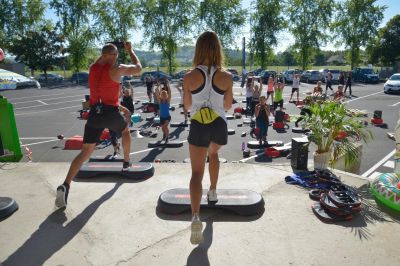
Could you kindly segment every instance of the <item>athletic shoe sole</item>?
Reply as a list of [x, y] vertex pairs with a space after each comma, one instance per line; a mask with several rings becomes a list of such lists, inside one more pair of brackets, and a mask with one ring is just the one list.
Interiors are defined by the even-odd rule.
[[196, 221], [198, 222], [192, 222], [191, 227], [191, 235], [190, 240], [191, 244], [196, 245], [202, 243], [204, 240], [202, 230], [202, 225], [201, 221]]
[[65, 192], [60, 190], [57, 190], [56, 200], [55, 201], [55, 205], [57, 208], [61, 208], [66, 207], [67, 203], [66, 205], [65, 198]]

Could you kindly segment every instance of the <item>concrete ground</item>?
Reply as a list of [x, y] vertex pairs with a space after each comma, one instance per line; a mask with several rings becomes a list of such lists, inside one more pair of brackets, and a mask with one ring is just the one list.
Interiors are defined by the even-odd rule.
[[[54, 209], [55, 189], [65, 175], [69, 163], [18, 163], [3, 165], [0, 169], [0, 195], [16, 198], [20, 208], [15, 214], [0, 223], [0, 264], [7, 265], [302, 265], [399, 265], [399, 245], [400, 217], [377, 205], [368, 192], [367, 181], [343, 172], [338, 173], [344, 182], [357, 188], [364, 197], [363, 211], [351, 221], [334, 224], [325, 224], [315, 217], [310, 207], [312, 202], [308, 196], [307, 190], [285, 183], [283, 178], [293, 172], [289, 165], [221, 164], [219, 188], [233, 188], [250, 189], [261, 193], [265, 201], [265, 213], [255, 217], [241, 217], [231, 213], [215, 210], [202, 212], [205, 242], [197, 247], [190, 244], [190, 214], [166, 215], [156, 211], [158, 195], [166, 189], [189, 186], [190, 164], [155, 164], [155, 175], [146, 181], [134, 182], [119, 178], [98, 178], [85, 181], [77, 180], [72, 184], [67, 210]], [[208, 173], [203, 182], [205, 187], [209, 186]]]

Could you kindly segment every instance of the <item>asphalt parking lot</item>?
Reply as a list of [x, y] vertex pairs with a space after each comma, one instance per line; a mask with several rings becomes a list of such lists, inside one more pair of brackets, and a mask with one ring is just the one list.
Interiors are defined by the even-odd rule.
[[[34, 162], [70, 162], [79, 151], [64, 150], [64, 141], [57, 140], [57, 135], [62, 134], [67, 138], [76, 135], [83, 135], [85, 120], [78, 119], [84, 95], [89, 94], [89, 88], [80, 86], [49, 89], [28, 89], [0, 92], [13, 104], [20, 138], [23, 144], [31, 149]], [[383, 121], [389, 125], [387, 129], [369, 126], [374, 135], [374, 140], [363, 147], [363, 155], [360, 174], [372, 172], [380, 167], [385, 161], [390, 159], [390, 154], [394, 149], [394, 142], [387, 137], [386, 132], [393, 132], [397, 121], [400, 104], [400, 95], [388, 95], [383, 93], [383, 84], [354, 84], [353, 89], [353, 98], [347, 100], [348, 108], [366, 110], [371, 118], [373, 110], [383, 110]], [[141, 161], [150, 162], [156, 159], [180, 162], [189, 157], [187, 142], [188, 128], [170, 128], [170, 139], [184, 141], [183, 148], [148, 148], [148, 142], [162, 138], [161, 129], [156, 139], [144, 137], [138, 139], [137, 134], [132, 134], [133, 144], [131, 148], [131, 157], [133, 161]], [[264, 156], [261, 151], [253, 150], [250, 158], [244, 159], [241, 151], [242, 143], [253, 139], [249, 136], [250, 126], [240, 126], [242, 119], [228, 121], [228, 128], [235, 130], [235, 134], [229, 136], [228, 144], [221, 149], [220, 157], [226, 158], [228, 162], [239, 161], [250, 163], [282, 163], [290, 161], [284, 157], [272, 159]], [[278, 140], [289, 143], [293, 137], [300, 137], [301, 134], [292, 133], [291, 129], [294, 125], [293, 118], [286, 133], [278, 133], [270, 127], [268, 131], [268, 140]], [[180, 96], [173, 82], [172, 87], [173, 94], [171, 104], [176, 106], [176, 110], [171, 112], [173, 122], [183, 122], [184, 118], [179, 107]], [[141, 85], [134, 88], [134, 101], [140, 101], [135, 104], [135, 108], [139, 113], [143, 102], [148, 100], [145, 87]], [[286, 85], [284, 92], [284, 98], [286, 111], [290, 116], [299, 114], [299, 109], [288, 102], [292, 86]], [[233, 105], [228, 114], [232, 115], [234, 107], [246, 105], [241, 101], [245, 99], [244, 89], [240, 88], [240, 83], [234, 83], [234, 96], [238, 103]], [[93, 155], [107, 155], [113, 152], [112, 146], [98, 148]], [[304, 98], [306, 92], [312, 89], [315, 85], [302, 83], [300, 90], [300, 98]], [[142, 113], [143, 122], [134, 125], [136, 129], [147, 125], [146, 118], [153, 115], [149, 113]], [[311, 143], [310, 148], [309, 159], [312, 159], [313, 146]], [[243, 132], [247, 132], [245, 137], [240, 136]]]

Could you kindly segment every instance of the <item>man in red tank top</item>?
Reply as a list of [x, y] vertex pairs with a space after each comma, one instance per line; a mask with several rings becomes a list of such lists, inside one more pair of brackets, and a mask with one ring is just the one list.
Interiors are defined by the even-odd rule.
[[[85, 126], [83, 144], [81, 151], [72, 162], [66, 177], [64, 183], [57, 188], [56, 207], [60, 208], [66, 206], [70, 185], [73, 178], [78, 172], [83, 163], [88, 159], [93, 152], [103, 130], [107, 128], [122, 135], [122, 143], [124, 155], [124, 162], [122, 166], [122, 170], [128, 170], [130, 166], [129, 156], [131, 143], [131, 139], [128, 127], [131, 115], [129, 110], [119, 104], [119, 84], [121, 76], [125, 76], [137, 74], [141, 71], [141, 64], [134, 52], [130, 42], [126, 42], [124, 46], [132, 61], [131, 65], [117, 64], [118, 50], [116, 46], [109, 43], [103, 46], [101, 55], [97, 61], [90, 67], [89, 72], [90, 104], [91, 107], [89, 117]], [[121, 115], [121, 111], [124, 114], [125, 118]]]

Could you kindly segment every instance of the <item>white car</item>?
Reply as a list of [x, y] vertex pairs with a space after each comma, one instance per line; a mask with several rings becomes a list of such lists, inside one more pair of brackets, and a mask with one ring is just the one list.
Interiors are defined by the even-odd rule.
[[384, 87], [384, 93], [396, 92], [400, 92], [400, 73], [395, 73], [397, 74], [394, 74], [385, 82]]

